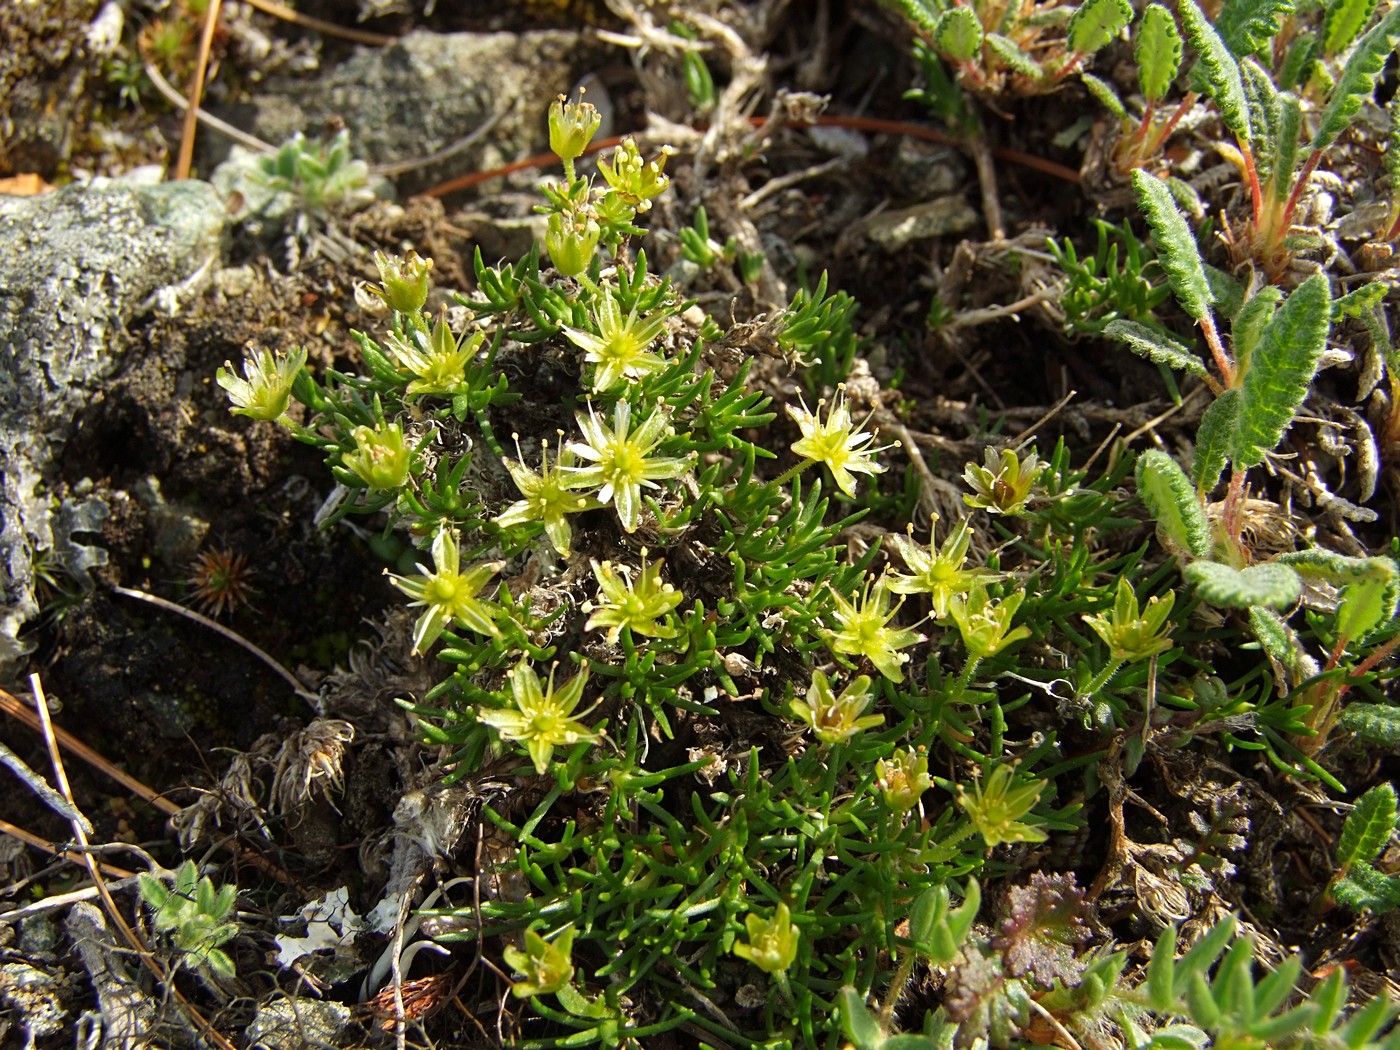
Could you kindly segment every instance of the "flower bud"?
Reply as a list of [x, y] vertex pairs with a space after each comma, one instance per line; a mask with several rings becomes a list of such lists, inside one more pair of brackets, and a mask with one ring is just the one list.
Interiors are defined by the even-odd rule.
[[561, 94], [551, 106], [548, 120], [550, 148], [564, 163], [570, 163], [583, 154], [601, 123], [601, 115], [594, 105], [582, 101], [580, 92], [580, 100], [570, 102]]
[[595, 253], [601, 232], [595, 220], [554, 212], [548, 218], [545, 242], [550, 257], [556, 269], [564, 276], [571, 277], [586, 271]]
[[381, 491], [391, 490], [401, 487], [407, 479], [411, 463], [412, 451], [405, 442], [402, 426], [396, 422], [373, 429], [367, 426], [358, 426], [351, 434], [357, 446], [354, 451], [342, 455], [342, 464], [364, 481], [369, 488]]
[[420, 257], [411, 249], [403, 259], [388, 256], [376, 251], [373, 258], [380, 272], [382, 286], [369, 289], [384, 301], [392, 310], [406, 314], [415, 314], [423, 309], [431, 284], [430, 273], [433, 266], [432, 260]]

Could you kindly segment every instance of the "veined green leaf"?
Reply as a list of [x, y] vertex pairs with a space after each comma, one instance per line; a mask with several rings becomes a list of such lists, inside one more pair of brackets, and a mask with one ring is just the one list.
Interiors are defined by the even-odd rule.
[[1315, 35], [1306, 31], [1300, 31], [1289, 47], [1277, 74], [1277, 82], [1280, 86], [1294, 91], [1308, 80], [1310, 71], [1316, 63], [1317, 39]]
[[1082, 55], [1091, 54], [1103, 48], [1126, 27], [1133, 17], [1133, 8], [1129, 0], [1084, 0], [1071, 16], [1066, 29], [1067, 41], [1071, 50]]
[[1204, 496], [1214, 489], [1226, 465], [1234, 431], [1238, 424], [1239, 392], [1233, 389], [1227, 389], [1209, 405], [1203, 414], [1196, 436], [1196, 446], [1192, 462], [1192, 479], [1199, 494]]
[[1271, 161], [1272, 187], [1275, 200], [1281, 204], [1286, 201], [1291, 191], [1301, 136], [1302, 119], [1300, 101], [1291, 93], [1285, 92], [1280, 95], [1279, 114], [1271, 145], [1272, 157]]
[[1121, 120], [1125, 120], [1129, 117], [1126, 108], [1112, 87], [1101, 79], [1088, 73], [1081, 73], [1081, 79], [1089, 93]]
[[1303, 283], [1290, 295], [1266, 327], [1243, 375], [1239, 421], [1230, 458], [1239, 467], [1255, 466], [1277, 446], [1308, 391], [1325, 347], [1330, 327], [1330, 290], [1327, 278], [1318, 273]]
[[1235, 55], [1258, 55], [1266, 52], [1273, 38], [1280, 30], [1283, 18], [1294, 11], [1294, 0], [1224, 0], [1214, 24], [1226, 46]]
[[1362, 642], [1380, 626], [1390, 623], [1394, 619], [1397, 601], [1397, 582], [1394, 573], [1387, 579], [1360, 579], [1344, 587], [1340, 598], [1336, 620], [1336, 633], [1350, 642]]
[[1359, 861], [1370, 862], [1379, 854], [1396, 828], [1397, 812], [1397, 795], [1394, 787], [1389, 784], [1378, 784], [1363, 794], [1345, 821], [1337, 846], [1337, 864], [1344, 869]]
[[1256, 164], [1262, 179], [1270, 169], [1271, 157], [1264, 152], [1272, 140], [1277, 123], [1280, 94], [1269, 75], [1253, 57], [1245, 57], [1239, 63], [1241, 79], [1249, 109], [1251, 132], [1251, 145], [1255, 153]]
[[1374, 92], [1376, 81], [1400, 39], [1400, 5], [1390, 9], [1376, 25], [1359, 41], [1347, 62], [1320, 118], [1318, 128], [1311, 144], [1313, 150], [1324, 150], [1349, 126], [1361, 107], [1365, 98]]
[[1371, 743], [1394, 749], [1400, 746], [1400, 707], [1390, 705], [1354, 702], [1347, 705], [1340, 716], [1339, 722], [1343, 728]]
[[1283, 293], [1272, 284], [1262, 288], [1247, 301], [1233, 319], [1231, 331], [1232, 345], [1239, 372], [1243, 374], [1247, 370], [1252, 355], [1283, 297]]
[[1196, 586], [1203, 599], [1215, 606], [1246, 609], [1257, 604], [1275, 608], [1285, 608], [1296, 602], [1301, 592], [1301, 581], [1296, 572], [1286, 566], [1275, 564], [1263, 564], [1240, 569], [1214, 561], [1200, 560], [1188, 565], [1183, 571], [1183, 576]]
[[1248, 109], [1237, 61], [1219, 34], [1193, 0], [1180, 0], [1179, 10], [1185, 35], [1198, 56], [1206, 91], [1214, 101], [1227, 128], [1243, 143], [1250, 140], [1250, 123]]
[[1169, 11], [1159, 3], [1151, 3], [1144, 11], [1139, 21], [1134, 48], [1134, 58], [1138, 66], [1139, 83], [1144, 97], [1151, 103], [1164, 99], [1179, 71], [1183, 50], [1183, 43], [1174, 19]]
[[[1375, 281], [1360, 286], [1347, 294], [1332, 300], [1332, 319], [1334, 323], [1349, 318], [1358, 318], [1374, 309], [1386, 296], [1391, 287], [1387, 282]], [[1400, 139], [1392, 138], [1393, 146], [1387, 150], [1386, 157], [1395, 156], [1400, 158]], [[1400, 107], [1395, 111], [1400, 115]]]
[[[1207, 316], [1212, 298], [1196, 242], [1168, 187], [1161, 180], [1140, 170], [1133, 170], [1132, 179], [1135, 194], [1152, 230], [1159, 260], [1167, 274], [1170, 285], [1183, 308], [1197, 321]], [[1182, 0], [1183, 6], [1189, 6], [1192, 0]]]
[[1205, 364], [1185, 345], [1169, 335], [1125, 319], [1114, 319], [1103, 328], [1106, 334], [1122, 342], [1135, 353], [1151, 360], [1202, 378], [1208, 374]]
[[1035, 80], [1043, 79], [1044, 71], [1031, 55], [1025, 51], [1011, 39], [998, 33], [987, 33], [985, 39], [986, 45], [1009, 67], [1018, 73]]
[[1140, 454], [1136, 466], [1136, 477], [1139, 494], [1151, 512], [1171, 548], [1198, 558], [1208, 557], [1211, 546], [1210, 529], [1201, 502], [1191, 481], [1174, 459], [1161, 450], [1152, 449]]
[[1400, 906], [1400, 877], [1386, 875], [1378, 871], [1368, 863], [1358, 861], [1348, 872], [1333, 883], [1330, 890], [1332, 897], [1338, 902], [1354, 911], [1370, 910], [1383, 913]]
[[955, 7], [944, 13], [938, 22], [933, 35], [933, 41], [936, 48], [954, 61], [968, 62], [981, 50], [985, 31], [971, 7]]
[[1357, 38], [1375, 10], [1376, 0], [1332, 0], [1328, 4], [1324, 23], [1323, 40], [1324, 53], [1329, 56], [1341, 53]]

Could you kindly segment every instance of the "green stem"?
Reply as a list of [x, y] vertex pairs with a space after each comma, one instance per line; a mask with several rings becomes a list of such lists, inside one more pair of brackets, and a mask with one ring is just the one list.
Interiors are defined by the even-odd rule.
[[801, 471], [812, 465], [815, 461], [811, 459], [804, 459], [775, 480], [774, 484], [778, 486], [785, 485], [798, 475]]
[[898, 1003], [900, 996], [910, 980], [916, 960], [916, 954], [912, 949], [903, 954], [893, 977], [882, 1000], [879, 1015], [879, 1022], [882, 1032], [889, 1033], [893, 1020], [894, 1011]]
[[1109, 661], [1085, 688], [1082, 694], [1083, 699], [1091, 699], [1106, 686], [1126, 661], [1119, 659]]

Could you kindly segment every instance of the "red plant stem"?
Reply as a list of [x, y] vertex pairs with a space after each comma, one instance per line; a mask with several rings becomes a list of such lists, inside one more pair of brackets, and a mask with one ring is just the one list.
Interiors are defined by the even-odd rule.
[[1226, 387], [1233, 387], [1235, 374], [1234, 364], [1222, 342], [1212, 316], [1207, 312], [1204, 316], [1198, 319], [1198, 323], [1201, 327]]
[[[953, 137], [936, 129], [900, 121], [850, 116], [819, 116], [814, 123], [818, 126], [831, 126], [863, 131], [900, 135], [964, 149], [963, 143]], [[421, 196], [440, 197], [519, 171], [549, 166], [558, 160], [551, 152], [526, 158], [501, 167], [482, 172], [469, 173], [421, 192]], [[1025, 152], [1002, 147], [991, 147], [993, 156], [1068, 182], [1076, 183], [1080, 181], [1079, 173], [1068, 167]], [[626, 136], [615, 136], [591, 143], [584, 155], [590, 155], [619, 145]], [[760, 126], [768, 123], [767, 118], [751, 117], [750, 124]], [[801, 126], [801, 122], [791, 122], [791, 126]]]
[[1178, 124], [1194, 105], [1198, 97], [1197, 93], [1191, 91], [1181, 102], [1155, 139], [1148, 152], [1154, 154], [1160, 150], [1162, 146]]
[[1352, 680], [1356, 680], [1369, 673], [1400, 646], [1400, 635], [1396, 635], [1375, 650], [1352, 670], [1348, 676], [1348, 681], [1339, 692], [1339, 698], [1350, 686]]
[[[1148, 99], [1138, 128], [1132, 137], [1131, 142], [1133, 146], [1139, 146], [1144, 142], [1151, 127], [1152, 121], [1156, 111], [1156, 103]], [[1160, 139], [1154, 143], [1154, 149], [1149, 152], [1155, 152], [1155, 146], [1160, 144]]]
[[1262, 193], [1252, 152], [1248, 143], [1237, 139], [1245, 165], [1246, 174], [1250, 188], [1253, 217], [1256, 229], [1260, 221], [1262, 213]]
[[1292, 220], [1302, 193], [1312, 174], [1319, 165], [1323, 151], [1315, 149], [1308, 158], [1302, 171], [1296, 181], [1288, 199], [1281, 224], [1281, 230], [1284, 234], [1292, 227]]

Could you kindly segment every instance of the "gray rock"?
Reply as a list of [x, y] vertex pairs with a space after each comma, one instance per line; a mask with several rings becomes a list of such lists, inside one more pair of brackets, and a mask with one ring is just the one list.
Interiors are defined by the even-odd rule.
[[337, 1002], [304, 998], [293, 999], [281, 998], [259, 1006], [256, 1016], [246, 1029], [246, 1045], [252, 1050], [299, 1050], [303, 1047], [334, 1046], [348, 1045], [347, 1039], [358, 1026], [353, 1020], [349, 1006]]
[[0, 675], [11, 674], [25, 650], [17, 633], [39, 611], [34, 592], [34, 562], [46, 558], [78, 576], [101, 559], [70, 536], [101, 527], [102, 511], [89, 505], [58, 513], [43, 492], [48, 471], [71, 432], [78, 413], [114, 374], [131, 344], [127, 326], [153, 307], [177, 311], [186, 283], [209, 271], [220, 259], [226, 205], [210, 185], [192, 181], [149, 186], [101, 182], [28, 198], [0, 197], [0, 330], [0, 590]]
[[548, 105], [559, 94], [566, 93], [601, 51], [575, 31], [543, 30], [523, 33], [447, 34], [416, 30], [386, 48], [365, 48], [315, 79], [271, 78], [250, 104], [223, 107], [219, 115], [278, 146], [299, 131], [316, 138], [332, 119], [342, 121], [351, 133], [356, 155], [377, 165], [418, 159], [453, 145], [494, 116], [500, 117], [485, 137], [460, 154], [398, 178], [400, 188], [409, 193], [465, 172], [498, 166], [547, 145], [546, 117]]

